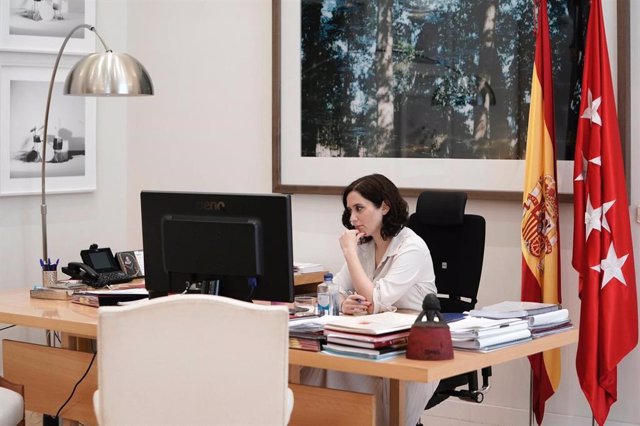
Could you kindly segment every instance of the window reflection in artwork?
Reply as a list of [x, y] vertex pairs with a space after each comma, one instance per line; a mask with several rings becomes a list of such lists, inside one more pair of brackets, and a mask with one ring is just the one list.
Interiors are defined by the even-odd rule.
[[[301, 17], [302, 129], [301, 154], [307, 157], [344, 157], [518, 159], [524, 158], [534, 47], [534, 1], [528, 0], [302, 0]], [[580, 89], [581, 52], [588, 13], [588, 0], [550, 0], [548, 4], [554, 66], [556, 131], [558, 160], [572, 160]]]

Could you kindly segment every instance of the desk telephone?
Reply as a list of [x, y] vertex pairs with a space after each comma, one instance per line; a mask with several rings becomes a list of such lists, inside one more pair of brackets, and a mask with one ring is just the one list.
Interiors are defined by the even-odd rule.
[[110, 248], [98, 248], [98, 244], [92, 244], [88, 250], [82, 250], [80, 254], [83, 262], [70, 262], [66, 267], [62, 267], [62, 272], [68, 275], [73, 279], [80, 279], [84, 283], [93, 287], [102, 287], [111, 284], [122, 283], [132, 281], [131, 277], [121, 270]]

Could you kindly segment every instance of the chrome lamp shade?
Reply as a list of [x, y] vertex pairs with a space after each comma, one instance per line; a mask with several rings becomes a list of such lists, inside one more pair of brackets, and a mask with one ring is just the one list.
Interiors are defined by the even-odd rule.
[[148, 73], [142, 64], [135, 58], [125, 53], [115, 53], [111, 51], [100, 53], [95, 53], [85, 56], [73, 66], [66, 79], [63, 92], [66, 95], [91, 96], [134, 96], [153, 95], [153, 85]]

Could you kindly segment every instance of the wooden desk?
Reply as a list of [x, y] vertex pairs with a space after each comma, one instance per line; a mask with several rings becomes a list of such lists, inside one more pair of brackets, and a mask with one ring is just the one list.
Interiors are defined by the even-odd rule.
[[[319, 353], [296, 350], [289, 350], [289, 365], [306, 366], [383, 377], [391, 379], [392, 396], [391, 401], [392, 424], [404, 424], [404, 381], [416, 381], [427, 382], [522, 358], [528, 355], [574, 343], [578, 341], [578, 329], [549, 336], [486, 354], [456, 351], [454, 360], [444, 361], [417, 361], [399, 357], [382, 361], [346, 358]], [[26, 289], [19, 289], [0, 292], [0, 322], [30, 327], [55, 330], [94, 339], [97, 332], [97, 309], [62, 301], [31, 299]], [[60, 404], [57, 398], [65, 398], [71, 388], [65, 389], [52, 401], [52, 394], [34, 393], [25, 382], [34, 378], [25, 376], [20, 372], [30, 363], [45, 365], [55, 373], [59, 370], [36, 360], [38, 356], [44, 356], [48, 353], [59, 362], [61, 358], [68, 358], [68, 368], [84, 372], [91, 358], [90, 354], [77, 353], [69, 357], [71, 351], [7, 341], [3, 346], [5, 375], [8, 380], [25, 384], [27, 410], [54, 414]], [[63, 412], [64, 417], [80, 420], [84, 423], [95, 423], [95, 418], [88, 418], [88, 413], [92, 413], [90, 396], [96, 387], [95, 364], [88, 378], [93, 375], [93, 382], [85, 383], [85, 390], [77, 395]]]

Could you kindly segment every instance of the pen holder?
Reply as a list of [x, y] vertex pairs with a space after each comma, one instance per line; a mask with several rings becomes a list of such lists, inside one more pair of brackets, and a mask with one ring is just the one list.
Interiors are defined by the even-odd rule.
[[54, 286], [57, 282], [57, 270], [53, 270], [49, 271], [42, 271], [42, 283], [43, 287], [50, 287]]

